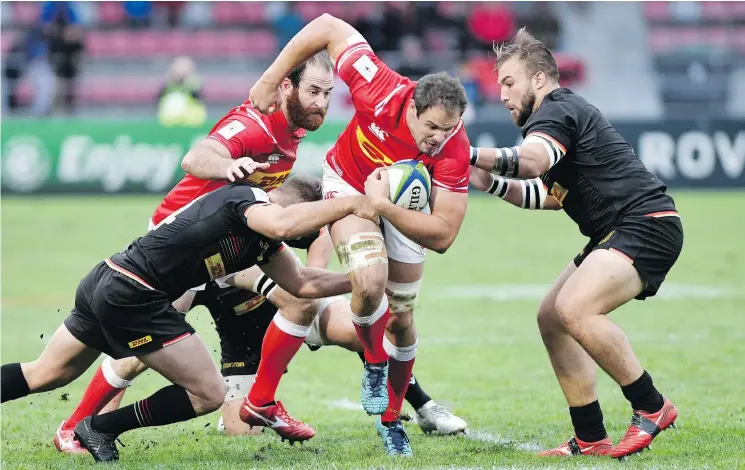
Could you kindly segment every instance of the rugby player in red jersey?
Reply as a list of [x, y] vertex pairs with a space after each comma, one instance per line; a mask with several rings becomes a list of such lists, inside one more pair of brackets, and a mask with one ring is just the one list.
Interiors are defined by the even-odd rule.
[[[400, 419], [400, 413], [416, 355], [417, 339], [413, 316], [421, 281], [426, 249], [443, 253], [453, 244], [465, 215], [469, 175], [470, 146], [461, 117], [467, 105], [466, 93], [458, 81], [445, 73], [429, 74], [416, 83], [396, 73], [379, 59], [359, 32], [341, 19], [325, 14], [311, 22], [292, 39], [249, 93], [251, 104], [267, 114], [280, 108], [282, 102], [279, 87], [283, 78], [296, 66], [324, 49], [336, 63], [336, 71], [350, 88], [356, 113], [328, 154], [324, 166], [324, 198], [335, 198], [366, 193], [382, 216], [382, 227], [357, 217], [346, 217], [330, 225], [330, 234], [343, 267], [348, 273], [353, 287], [352, 318], [365, 351], [365, 364], [360, 399], [367, 413], [382, 416], [375, 424], [389, 455], [411, 455], [412, 451]], [[423, 162], [432, 176], [433, 187], [429, 206], [421, 212], [410, 211], [390, 203], [387, 173], [382, 169], [398, 160], [415, 159]], [[287, 364], [270, 361], [264, 354], [255, 383], [245, 400], [241, 415], [247, 423], [260, 425], [270, 413], [279, 377]], [[274, 364], [276, 370], [264, 375], [261, 368]]]

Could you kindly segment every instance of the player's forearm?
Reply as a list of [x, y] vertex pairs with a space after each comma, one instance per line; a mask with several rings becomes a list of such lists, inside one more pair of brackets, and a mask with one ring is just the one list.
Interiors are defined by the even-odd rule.
[[306, 267], [302, 269], [302, 281], [299, 286], [297, 292], [297, 296], [303, 298], [321, 298], [347, 294], [352, 291], [352, 287], [348, 277], [345, 273], [337, 273], [317, 268]]
[[446, 252], [455, 240], [460, 227], [452, 227], [442, 218], [434, 214], [426, 214], [422, 212], [414, 211], [387, 202], [382, 204], [377, 208], [381, 217], [385, 217], [392, 224], [406, 237], [428, 249], [441, 254]]
[[356, 205], [356, 197], [346, 197], [320, 201], [295, 204], [284, 208], [280, 217], [275, 223], [277, 227], [275, 232], [276, 238], [284, 240], [305, 236], [321, 228], [354, 212]]
[[314, 55], [328, 48], [333, 36], [333, 17], [327, 14], [323, 14], [309, 23], [292, 38], [272, 64], [264, 73], [260, 79], [277, 87], [294, 69]]
[[[473, 169], [472, 172], [480, 172], [477, 178], [472, 174], [471, 180], [475, 187], [489, 194], [499, 197], [509, 203], [518, 207], [525, 209], [559, 210], [561, 207], [557, 200], [552, 196], [548, 195], [544, 185], [540, 178], [536, 178], [529, 180], [522, 180], [508, 179], [487, 173], [479, 169]], [[487, 184], [487, 177], [490, 182]]]
[[198, 144], [187, 153], [183, 159], [181, 166], [184, 171], [191, 175], [201, 179], [210, 180], [215, 180], [226, 179], [229, 170], [234, 161], [232, 158], [221, 155], [213, 149], [203, 144]]
[[539, 144], [527, 143], [517, 147], [491, 148], [482, 147], [472, 148], [471, 157], [471, 165], [475, 167], [492, 173], [498, 176], [520, 179], [530, 179], [538, 177], [547, 171], [550, 167], [550, 160], [544, 148]]

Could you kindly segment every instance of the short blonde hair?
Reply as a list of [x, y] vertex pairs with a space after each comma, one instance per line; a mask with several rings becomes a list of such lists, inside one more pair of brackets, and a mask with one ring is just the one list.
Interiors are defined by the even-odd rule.
[[530, 34], [525, 27], [519, 29], [512, 41], [494, 47], [496, 58], [495, 70], [505, 62], [515, 56], [527, 66], [530, 77], [538, 72], [543, 72], [550, 79], [559, 82], [559, 70], [555, 59], [552, 53], [545, 45]]

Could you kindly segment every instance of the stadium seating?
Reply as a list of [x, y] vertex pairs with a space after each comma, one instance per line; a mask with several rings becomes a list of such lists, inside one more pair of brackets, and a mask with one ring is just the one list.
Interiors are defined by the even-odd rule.
[[668, 115], [696, 112], [699, 116], [704, 115], [719, 116], [726, 112], [729, 87], [729, 77], [736, 65], [745, 62], [745, 4], [741, 2], [686, 2], [677, 6], [674, 2], [654, 2], [645, 2], [644, 14], [649, 25], [649, 48], [653, 55], [653, 62], [660, 77], [660, 94]]
[[[184, 5], [177, 28], [170, 28], [164, 21], [162, 2], [153, 2], [153, 14], [147, 24], [131, 25], [123, 2], [105, 1], [78, 5], [79, 20], [85, 31], [85, 49], [81, 73], [77, 83], [78, 103], [83, 107], [109, 105], [142, 105], [153, 102], [161, 85], [166, 64], [175, 56], [187, 55], [195, 59], [204, 87], [204, 99], [209, 104], [235, 103], [244, 99], [252, 81], [279, 51], [278, 37], [273, 30], [274, 5], [268, 2], [191, 2]], [[471, 11], [472, 4], [461, 5], [456, 2], [439, 2], [435, 8], [441, 17], [453, 19], [449, 30], [433, 23], [424, 30], [424, 42], [436, 68], [457, 68], [458, 40], [451, 27]], [[320, 2], [308, 1], [291, 4], [295, 11], [306, 22], [326, 12], [342, 18], [354, 25], [359, 19], [380, 13], [381, 5], [373, 2]], [[7, 51], [29, 27], [38, 24], [41, 12], [41, 2], [3, 2], [4, 24], [0, 40], [2, 51]], [[487, 101], [499, 101], [499, 90], [491, 72], [492, 62], [487, 59], [475, 62], [471, 69], [479, 72], [480, 89]], [[29, 101], [34, 91], [29, 77], [23, 77], [20, 88], [21, 101]], [[583, 79], [583, 65], [570, 57], [571, 67], [579, 74], [569, 73], [574, 81]], [[337, 103], [349, 103], [346, 96], [338, 96]], [[147, 64], [159, 64], [150, 72]], [[395, 9], [402, 5], [391, 3]]]

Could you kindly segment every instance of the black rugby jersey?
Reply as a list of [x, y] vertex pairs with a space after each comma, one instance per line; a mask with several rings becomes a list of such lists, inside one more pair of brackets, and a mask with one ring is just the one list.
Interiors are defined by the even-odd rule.
[[156, 289], [166, 292], [171, 300], [177, 299], [188, 289], [264, 262], [282, 248], [282, 242], [270, 239], [250, 229], [247, 225], [246, 212], [253, 204], [263, 204], [268, 202], [267, 194], [259, 188], [245, 184], [229, 184], [199, 198], [167, 218], [144, 236], [135, 240], [122, 252], [110, 257], [113, 263], [134, 273]]
[[666, 185], [647, 169], [630, 146], [598, 110], [583, 98], [566, 88], [559, 88], [546, 95], [539, 107], [530, 117], [520, 131], [524, 137], [533, 134], [550, 139], [555, 149], [557, 143], [566, 155], [540, 177], [550, 193], [560, 202], [565, 212], [577, 223], [582, 234], [591, 238], [603, 237], [617, 221], [629, 215], [642, 215], [675, 209], [673, 199], [665, 193]]

